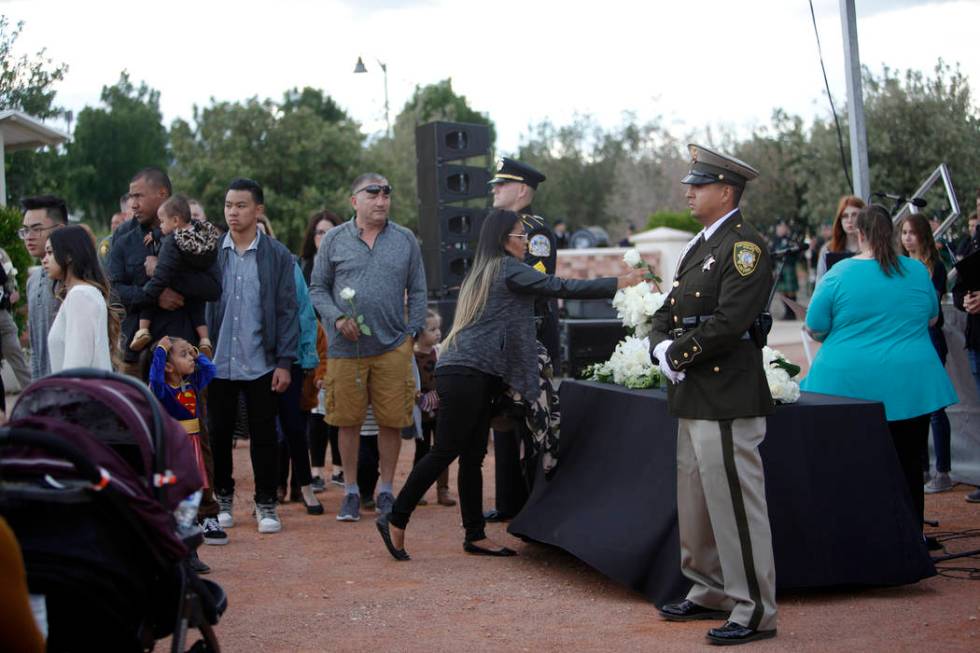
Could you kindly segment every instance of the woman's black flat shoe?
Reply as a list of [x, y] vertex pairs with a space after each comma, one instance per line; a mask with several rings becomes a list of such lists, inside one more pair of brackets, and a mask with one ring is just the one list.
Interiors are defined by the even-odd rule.
[[323, 506], [318, 502], [311, 505], [307, 504], [303, 501], [306, 511], [310, 515], [323, 515], [325, 511]]
[[493, 549], [482, 547], [471, 541], [464, 541], [463, 545], [464, 551], [471, 554], [478, 555], [501, 557], [509, 557], [516, 556], [518, 552], [506, 547], [501, 547], [498, 549]]
[[393, 543], [391, 536], [387, 514], [382, 514], [376, 520], [376, 526], [388, 551], [396, 561], [406, 561], [411, 559], [410, 555], [403, 549], [396, 548]]

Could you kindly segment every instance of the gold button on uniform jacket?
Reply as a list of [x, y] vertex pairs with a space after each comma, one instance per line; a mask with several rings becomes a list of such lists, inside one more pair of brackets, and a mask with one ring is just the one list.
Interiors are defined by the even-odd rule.
[[772, 281], [771, 262], [765, 241], [759, 232], [744, 220], [739, 211], [729, 216], [708, 241], [700, 241], [684, 256], [665, 304], [654, 316], [651, 349], [664, 339], [674, 340], [666, 353], [671, 369], [685, 372], [686, 379], [678, 384], [668, 384], [669, 407], [672, 415], [683, 418], [717, 420], [767, 415], [772, 412], [773, 404], [762, 363], [761, 351], [748, 334], [754, 320], [765, 309]]

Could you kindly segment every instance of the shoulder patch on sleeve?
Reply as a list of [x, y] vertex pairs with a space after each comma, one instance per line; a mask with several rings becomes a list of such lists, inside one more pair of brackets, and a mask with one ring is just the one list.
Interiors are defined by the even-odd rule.
[[546, 274], [546, 269], [542, 261], [538, 261], [533, 267], [532, 265], [533, 269], [534, 269], [542, 273], [542, 274]]
[[761, 248], [757, 245], [749, 241], [739, 241], [734, 244], [733, 253], [733, 259], [736, 269], [741, 276], [748, 276], [754, 272], [758, 264], [761, 253]]
[[551, 244], [549, 238], [544, 234], [538, 234], [531, 237], [529, 243], [529, 253], [534, 256], [543, 258], [551, 255]]

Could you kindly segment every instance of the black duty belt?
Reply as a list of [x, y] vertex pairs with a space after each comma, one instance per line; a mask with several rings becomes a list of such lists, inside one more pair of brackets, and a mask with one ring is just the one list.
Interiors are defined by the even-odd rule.
[[[669, 331], [670, 336], [675, 340], [685, 333], [694, 329], [713, 318], [713, 315], [697, 315], [695, 316], [689, 316], [682, 318], [681, 322], [682, 326]], [[751, 334], [747, 331], [740, 336], [740, 340], [747, 340], [751, 339]]]

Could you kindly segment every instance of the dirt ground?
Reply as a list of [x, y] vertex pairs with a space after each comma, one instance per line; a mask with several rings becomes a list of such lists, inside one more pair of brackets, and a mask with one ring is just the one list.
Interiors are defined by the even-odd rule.
[[[235, 506], [236, 527], [229, 529], [230, 544], [203, 548], [200, 556], [214, 569], [209, 577], [223, 585], [229, 596], [229, 608], [217, 630], [224, 651], [287, 651], [447, 651], [683, 651], [707, 649], [703, 635], [711, 622], [666, 623], [645, 598], [612, 582], [563, 551], [510, 538], [503, 525], [488, 525], [489, 534], [519, 551], [519, 557], [504, 559], [483, 558], [464, 554], [458, 509], [434, 505], [434, 490], [430, 491], [430, 505], [418, 508], [407, 532], [406, 547], [413, 557], [408, 563], [390, 559], [375, 529], [373, 513], [364, 512], [359, 523], [342, 523], [335, 520], [343, 490], [333, 485], [321, 497], [328, 514], [308, 517], [300, 503], [281, 507], [284, 529], [277, 535], [258, 535], [251, 515], [251, 475], [246, 445], [235, 450], [236, 477], [239, 481]], [[752, 645], [758, 651], [980, 651], [980, 575], [952, 571], [911, 586], [784, 593], [779, 596], [779, 637]], [[973, 488], [961, 485], [949, 493], [926, 496], [927, 517], [940, 520], [939, 533], [980, 528], [980, 505], [966, 503], [963, 496]], [[980, 549], [980, 531], [971, 539], [948, 540], [949, 552]], [[396, 488], [401, 484], [411, 464], [412, 444], [403, 447]], [[980, 567], [980, 557], [946, 563], [951, 567]], [[486, 473], [485, 505], [491, 505], [493, 473]], [[484, 470], [492, 470], [492, 459], [488, 457]]]

